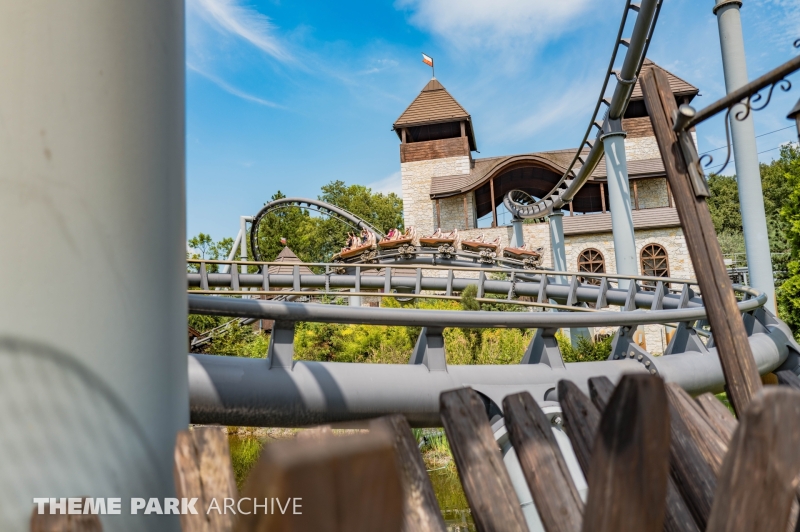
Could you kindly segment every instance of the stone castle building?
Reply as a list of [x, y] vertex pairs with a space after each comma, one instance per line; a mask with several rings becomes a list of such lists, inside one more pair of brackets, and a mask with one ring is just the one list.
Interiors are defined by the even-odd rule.
[[[483, 233], [489, 241], [501, 237], [501, 247], [507, 246], [512, 239], [512, 225], [499, 225], [497, 213], [507, 192], [518, 189], [540, 199], [556, 185], [575, 155], [575, 149], [539, 152], [475, 159], [472, 154], [477, 150], [475, 128], [470, 115], [436, 78], [432, 78], [394, 123], [394, 130], [400, 140], [400, 158], [405, 225], [416, 227], [418, 235], [430, 234], [439, 226], [444, 232], [457, 228], [464, 239]], [[631, 203], [640, 274], [647, 275], [694, 278], [694, 271], [666, 178], [663, 164], [638, 82], [621, 124], [627, 135], [625, 140], [631, 195]], [[616, 269], [606, 178], [606, 162], [602, 160], [588, 182], [575, 197], [563, 219], [567, 266], [568, 270], [614, 273]], [[525, 244], [544, 248], [543, 267], [552, 267], [553, 262], [547, 223], [526, 223], [522, 225]], [[678, 103], [689, 103], [698, 93], [698, 89], [667, 71], [671, 87]], [[647, 336], [652, 349], [659, 351], [664, 338], [653, 337], [653, 330]], [[480, 229], [478, 221], [491, 215], [491, 221]], [[642, 69], [660, 68], [648, 59]]]

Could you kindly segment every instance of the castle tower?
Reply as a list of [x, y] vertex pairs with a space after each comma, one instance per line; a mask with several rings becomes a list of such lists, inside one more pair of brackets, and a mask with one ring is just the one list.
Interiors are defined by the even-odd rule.
[[433, 77], [394, 123], [393, 128], [401, 140], [400, 154], [405, 226], [415, 226], [420, 234], [430, 234], [438, 226], [447, 231], [457, 228], [461, 229], [475, 227], [474, 193], [442, 201], [431, 199], [431, 182], [436, 177], [469, 175], [473, 164], [471, 153], [477, 149], [470, 115], [448, 92], [437, 79]]

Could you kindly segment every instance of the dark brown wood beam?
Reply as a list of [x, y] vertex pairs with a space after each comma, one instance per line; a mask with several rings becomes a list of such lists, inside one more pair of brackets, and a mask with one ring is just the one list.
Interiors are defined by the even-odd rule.
[[492, 216], [492, 227], [497, 227], [497, 216], [495, 202], [494, 180], [494, 176], [490, 180], [490, 194], [491, 198]]
[[600, 195], [601, 199], [602, 213], [605, 213], [606, 211], [605, 192], [605, 188], [604, 183], [600, 182]]
[[762, 385], [735, 297], [730, 279], [727, 274], [719, 244], [705, 198], [695, 196], [676, 134], [672, 129], [672, 115], [678, 109], [666, 75], [661, 68], [653, 68], [645, 71], [640, 78], [646, 106], [650, 117], [673, 194], [692, 262], [696, 266], [695, 270], [727, 385], [728, 395], [737, 414], [743, 412], [756, 392], [762, 389]]

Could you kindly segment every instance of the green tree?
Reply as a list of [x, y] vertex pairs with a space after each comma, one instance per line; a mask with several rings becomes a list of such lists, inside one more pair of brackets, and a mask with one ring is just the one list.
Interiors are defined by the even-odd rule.
[[[258, 227], [258, 243], [259, 257], [265, 261], [273, 261], [284, 247], [280, 239], [286, 239], [287, 244], [298, 256], [302, 260], [308, 262], [317, 262], [319, 258], [318, 254], [314, 251], [312, 241], [317, 230], [317, 221], [311, 217], [308, 210], [293, 206], [288, 206], [264, 215]], [[279, 190], [271, 197], [270, 202], [287, 197]], [[250, 244], [248, 240], [248, 248]]]
[[206, 253], [213, 249], [213, 240], [211, 236], [207, 234], [201, 232], [196, 236], [189, 239], [188, 243], [189, 247], [195, 250], [200, 252], [200, 258], [205, 259], [211, 257], [206, 257]]
[[[273, 260], [283, 247], [280, 239], [285, 238], [289, 247], [303, 260], [309, 262], [326, 262], [344, 246], [348, 233], [356, 230], [338, 219], [310, 215], [309, 210], [289, 206], [266, 215], [259, 224], [258, 233], [259, 256], [264, 260]], [[322, 187], [319, 199], [349, 211], [384, 233], [393, 227], [402, 228], [402, 199], [395, 194], [373, 193], [371, 189], [362, 185], [346, 185], [341, 181], [334, 181]], [[279, 191], [270, 199], [272, 201], [286, 197]]]
[[780, 208], [780, 215], [783, 231], [786, 237], [786, 247], [788, 251], [789, 257], [786, 263], [787, 278], [778, 289], [777, 296], [780, 317], [793, 329], [796, 338], [800, 341], [800, 149], [788, 146], [784, 146], [781, 150], [781, 156], [774, 168], [775, 182], [780, 182], [785, 198]]
[[[370, 188], [360, 185], [348, 185], [338, 180], [323, 186], [318, 199], [337, 206], [348, 211], [362, 219], [376, 229], [385, 233], [392, 228], [403, 229], [402, 199], [394, 193], [385, 194], [372, 192]], [[317, 230], [310, 237], [319, 261], [328, 260], [334, 254], [339, 251], [346, 241], [347, 233], [355, 230], [338, 220], [329, 218], [317, 218]]]

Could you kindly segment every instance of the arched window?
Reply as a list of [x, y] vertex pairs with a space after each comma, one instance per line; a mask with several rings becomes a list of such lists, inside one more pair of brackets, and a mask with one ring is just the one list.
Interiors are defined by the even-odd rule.
[[667, 251], [664, 247], [658, 244], [648, 244], [642, 249], [641, 256], [641, 263], [642, 275], [656, 277], [669, 277], [669, 267]]
[[[602, 253], [596, 249], [588, 248], [581, 252], [578, 258], [578, 271], [593, 273], [605, 273], [605, 262]], [[587, 279], [581, 279], [582, 282], [590, 284], [599, 284], [599, 280], [595, 278], [589, 278]]]

